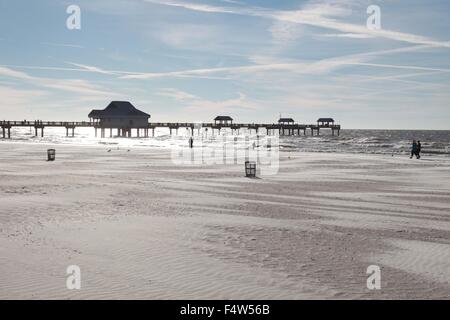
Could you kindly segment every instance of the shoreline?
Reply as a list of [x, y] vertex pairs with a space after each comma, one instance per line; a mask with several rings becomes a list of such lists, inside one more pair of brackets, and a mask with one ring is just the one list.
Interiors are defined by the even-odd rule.
[[[41, 145], [51, 147], [66, 147], [64, 146], [71, 147], [112, 148], [117, 147], [125, 149], [147, 150], [160, 151], [165, 150], [169, 151], [173, 149], [174, 145], [159, 146], [137, 145], [120, 145], [119, 142], [115, 143], [102, 142], [100, 141], [96, 144], [65, 143], [64, 142], [60, 143], [41, 141], [32, 142], [32, 141], [0, 139], [0, 144], [19, 144], [35, 146], [36, 145]], [[372, 153], [364, 152], [334, 151], [329, 151], [299, 150], [294, 147], [280, 147], [279, 151], [284, 154], [298, 153], [301, 154], [322, 154], [356, 156], [360, 155], [363, 156], [378, 156], [398, 158], [402, 158], [406, 157], [409, 158], [409, 153], [394, 153], [393, 155], [389, 152], [384, 153], [378, 152], [370, 152]], [[420, 160], [424, 161], [437, 160], [450, 161], [450, 153], [439, 153], [422, 151], [422, 157]], [[182, 146], [176, 146], [176, 149], [190, 149], [186, 144]], [[125, 139], [138, 140], [141, 138], [122, 138]], [[116, 138], [107, 138], [111, 140]], [[205, 145], [203, 148], [209, 147]], [[410, 159], [414, 161], [418, 159]]]

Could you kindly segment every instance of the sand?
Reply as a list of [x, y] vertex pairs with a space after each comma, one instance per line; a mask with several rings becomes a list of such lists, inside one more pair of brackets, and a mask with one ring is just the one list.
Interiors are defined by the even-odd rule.
[[[279, 174], [258, 179], [245, 179], [242, 164], [192, 167], [176, 165], [171, 160], [171, 151], [166, 149], [119, 149], [104, 147], [0, 142], [0, 299], [399, 299], [449, 299], [450, 292], [450, 159], [424, 157], [421, 161], [399, 156], [281, 152]], [[68, 290], [66, 286], [66, 267], [77, 264], [81, 269], [81, 290]], [[369, 290], [366, 285], [368, 265], [378, 265], [381, 269], [381, 290]], [[57, 149], [57, 161], [46, 162], [46, 150], [49, 146]]]

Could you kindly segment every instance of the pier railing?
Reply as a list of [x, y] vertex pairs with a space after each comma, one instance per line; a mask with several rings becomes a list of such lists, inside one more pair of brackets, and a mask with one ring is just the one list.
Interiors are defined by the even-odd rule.
[[134, 126], [131, 124], [117, 125], [113, 125], [100, 121], [45, 121], [39, 120], [29, 121], [25, 120], [21, 121], [10, 121], [2, 120], [0, 123], [4, 139], [6, 136], [6, 130], [9, 139], [11, 135], [11, 128], [16, 127], [34, 127], [36, 137], [38, 134], [38, 129], [41, 129], [41, 136], [44, 136], [44, 128], [49, 127], [62, 127], [66, 128], [66, 134], [69, 135], [69, 129], [72, 129], [72, 136], [74, 136], [74, 130], [78, 127], [94, 127], [97, 136], [97, 129], [101, 129], [101, 136], [104, 137], [106, 129], [111, 129], [110, 134], [112, 137], [112, 129], [117, 129], [120, 135], [131, 136], [131, 129], [136, 129], [139, 137], [139, 130], [144, 130], [144, 136], [148, 137], [148, 130], [151, 129], [154, 137], [154, 132], [155, 128], [169, 128], [171, 134], [173, 129], [185, 128], [193, 130], [203, 128], [214, 130], [231, 129], [232, 131], [242, 129], [254, 130], [258, 133], [258, 129], [266, 129], [267, 134], [278, 130], [280, 135], [296, 135], [300, 135], [301, 130], [305, 136], [307, 128], [311, 130], [311, 136], [316, 132], [318, 136], [321, 129], [331, 129], [334, 136], [335, 130], [339, 136], [341, 126], [337, 124], [322, 123], [318, 124], [276, 123], [269, 124], [265, 123], [211, 123], [175, 122], [150, 122], [146, 125], [142, 126]]
[[64, 127], [68, 126], [85, 127], [92, 127], [97, 124], [97, 123], [85, 121], [80, 122], [66, 121], [42, 121], [38, 120], [34, 121], [6, 121], [2, 120], [4, 121], [0, 121], [0, 126], [4, 126], [25, 127], [43, 126], [54, 127]]
[[[338, 124], [325, 124], [321, 125], [313, 124], [284, 124], [274, 123], [270, 124], [264, 123], [234, 123], [230, 124], [208, 123], [175, 122], [174, 122], [148, 122], [148, 128], [157, 127], [216, 127], [229, 128], [264, 127], [277, 127], [306, 128], [337, 128], [341, 126]], [[64, 127], [68, 126], [83, 127], [101, 127], [105, 124], [101, 122], [77, 121], [43, 121], [39, 120], [33, 121], [8, 121], [2, 120], [0, 122], [0, 126], [11, 126], [18, 127], [22, 126], [29, 127], [39, 126], [54, 127]], [[124, 125], [124, 127], [128, 127], [128, 125]]]

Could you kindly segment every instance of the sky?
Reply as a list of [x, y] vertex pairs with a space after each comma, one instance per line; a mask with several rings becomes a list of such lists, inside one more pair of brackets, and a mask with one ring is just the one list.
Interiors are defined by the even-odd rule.
[[[280, 116], [293, 118], [298, 123], [313, 123], [320, 117], [332, 117], [345, 128], [390, 129], [450, 129], [450, 0], [282, 0], [73, 0], [0, 0], [0, 120], [52, 120], [71, 121], [86, 120], [90, 109], [103, 109], [111, 100], [125, 100], [151, 115], [151, 121], [197, 121], [210, 122], [216, 115], [231, 115], [237, 122], [254, 123], [274, 123]], [[367, 20], [373, 15], [366, 11], [371, 4], [380, 7], [380, 29], [367, 28]], [[67, 20], [72, 21], [72, 11], [66, 11], [71, 4], [80, 7], [80, 29], [67, 28]]]

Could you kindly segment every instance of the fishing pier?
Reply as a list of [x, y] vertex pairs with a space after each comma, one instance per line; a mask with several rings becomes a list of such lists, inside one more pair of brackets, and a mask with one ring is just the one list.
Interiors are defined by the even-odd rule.
[[232, 134], [240, 134], [240, 129], [245, 129], [250, 133], [260, 134], [265, 131], [265, 135], [294, 136], [306, 135], [310, 132], [311, 136], [318, 136], [322, 130], [331, 130], [332, 135], [340, 135], [341, 126], [335, 123], [334, 119], [330, 118], [319, 118], [315, 124], [298, 124], [291, 118], [280, 118], [277, 123], [234, 123], [230, 116], [219, 116], [214, 119], [214, 122], [206, 123], [197, 123], [189, 122], [185, 123], [173, 122], [149, 122], [150, 115], [137, 109], [130, 103], [126, 101], [113, 101], [103, 110], [94, 109], [88, 115], [89, 121], [74, 122], [72, 121], [44, 121], [40, 120], [28, 121], [0, 121], [0, 125], [3, 139], [11, 139], [11, 129], [17, 127], [29, 127], [31, 131], [34, 127], [34, 132], [36, 137], [44, 137], [45, 128], [65, 128], [67, 137], [71, 136], [74, 137], [76, 128], [83, 128], [90, 127], [94, 129], [96, 137], [106, 138], [108, 132], [111, 139], [113, 136], [122, 137], [132, 137], [135, 130], [135, 137], [143, 137], [148, 138], [151, 130], [151, 136], [155, 137], [155, 129], [160, 128], [168, 128], [171, 136], [175, 130], [178, 135], [178, 129], [183, 128], [190, 130], [190, 135], [194, 135], [196, 129], [199, 136], [202, 130], [208, 134], [209, 129], [213, 136], [216, 130], [220, 136], [222, 130], [231, 130]]
[[275, 123], [271, 124], [255, 123], [218, 124], [212, 123], [189, 123], [167, 122], [149, 122], [146, 126], [136, 127], [125, 126], [121, 128], [106, 127], [100, 122], [79, 122], [57, 121], [0, 121], [0, 126], [2, 130], [2, 139], [11, 138], [11, 129], [14, 127], [28, 127], [34, 130], [34, 136], [44, 137], [45, 128], [56, 127], [65, 128], [67, 137], [74, 137], [76, 128], [83, 128], [90, 127], [95, 130], [95, 135], [104, 138], [108, 135], [110, 137], [116, 136], [121, 137], [143, 137], [148, 138], [151, 130], [151, 136], [155, 137], [155, 129], [160, 128], [168, 128], [170, 135], [178, 134], [178, 130], [184, 128], [191, 131], [192, 136], [198, 129], [198, 135], [203, 128], [206, 132], [210, 131], [213, 136], [216, 131], [219, 135], [222, 130], [230, 129], [233, 134], [239, 134], [241, 129], [246, 129], [251, 133], [259, 134], [265, 131], [266, 135], [294, 136], [309, 135], [313, 136], [319, 135], [322, 130], [330, 129], [333, 136], [340, 134], [341, 126], [333, 124], [328, 125], [312, 124], [279, 124]]

